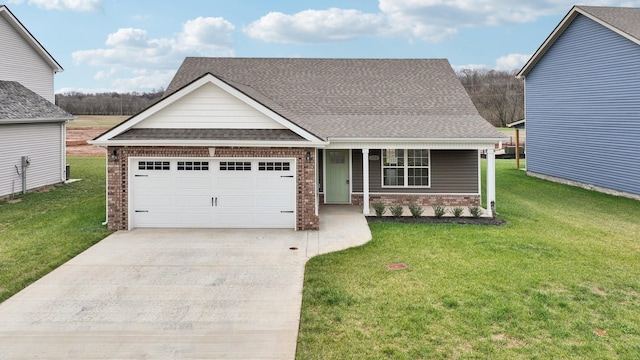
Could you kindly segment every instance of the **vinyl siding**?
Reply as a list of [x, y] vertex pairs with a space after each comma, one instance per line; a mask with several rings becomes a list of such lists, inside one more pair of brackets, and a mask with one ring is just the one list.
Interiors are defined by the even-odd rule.
[[[417, 193], [478, 194], [478, 152], [474, 150], [431, 150], [431, 188], [396, 188], [382, 187], [381, 156], [381, 150], [373, 149], [369, 151], [369, 156], [378, 156], [380, 160], [369, 162], [370, 171], [370, 193]], [[362, 153], [360, 149], [354, 149], [352, 154], [352, 191], [358, 193], [363, 191], [362, 164]]]
[[59, 123], [41, 123], [39, 124], [26, 124], [4, 125], [0, 126], [0, 176], [0, 196], [5, 196], [12, 193], [12, 189], [17, 193], [22, 191], [22, 184], [21, 179], [16, 172], [15, 166], [21, 167], [21, 156], [30, 156], [31, 164], [27, 169], [27, 188], [32, 189], [52, 184], [63, 182], [62, 171], [65, 165], [62, 155], [62, 141], [64, 129], [64, 125]]
[[640, 46], [579, 14], [526, 77], [527, 171], [634, 194], [640, 194], [640, 110]]
[[284, 129], [285, 127], [232, 95], [213, 84], [208, 83], [181, 98], [171, 105], [138, 124], [133, 128], [191, 128], [262, 129]]
[[54, 71], [26, 40], [20, 36], [18, 32], [2, 17], [0, 17], [0, 80], [11, 81], [16, 81], [53, 103], [55, 102], [54, 93]]

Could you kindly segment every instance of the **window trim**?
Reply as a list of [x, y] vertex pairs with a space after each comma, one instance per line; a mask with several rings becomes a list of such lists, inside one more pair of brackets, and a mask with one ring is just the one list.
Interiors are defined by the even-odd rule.
[[[381, 188], [394, 188], [401, 189], [405, 188], [414, 189], [424, 189], [431, 188], [432, 181], [431, 170], [432, 164], [431, 160], [432, 158], [431, 149], [395, 148], [391, 148], [387, 149], [381, 149], [380, 154], [380, 174]], [[428, 185], [408, 185], [409, 171], [407, 171], [412, 168], [422, 169], [426, 168], [428, 172]], [[428, 166], [409, 166], [408, 159], [409, 150], [424, 150], [428, 151]], [[385, 177], [384, 171], [389, 168], [402, 168], [404, 172], [403, 177], [403, 181], [404, 185], [385, 185]], [[403, 150], [404, 154], [402, 166], [385, 167], [384, 163], [386, 150]]]

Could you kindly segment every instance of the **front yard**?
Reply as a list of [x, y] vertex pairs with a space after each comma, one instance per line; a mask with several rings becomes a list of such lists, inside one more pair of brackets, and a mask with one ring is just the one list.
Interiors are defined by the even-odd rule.
[[[640, 202], [601, 194], [531, 178], [514, 168], [514, 161], [497, 161], [498, 213], [509, 222], [506, 226], [446, 225], [371, 223], [373, 240], [365, 246], [312, 259], [307, 264], [297, 358], [302, 359], [468, 359], [472, 358], [503, 359], [559, 358], [638, 359], [640, 352]], [[387, 270], [386, 264], [404, 263], [410, 266], [402, 270]]]
[[[504, 226], [450, 225], [371, 223], [373, 240], [365, 246], [311, 259], [307, 265], [297, 358], [302, 359], [393, 359], [482, 358], [501, 359], [560, 358], [637, 359], [640, 349], [640, 202], [533, 179], [514, 169], [514, 161], [497, 161], [498, 213], [509, 222]], [[58, 187], [53, 191], [28, 194], [17, 204], [0, 201], [0, 302], [106, 236], [109, 232], [100, 224], [104, 219], [104, 158], [69, 158], [73, 174], [83, 181]], [[397, 263], [407, 263], [407, 269], [389, 270], [385, 266]]]

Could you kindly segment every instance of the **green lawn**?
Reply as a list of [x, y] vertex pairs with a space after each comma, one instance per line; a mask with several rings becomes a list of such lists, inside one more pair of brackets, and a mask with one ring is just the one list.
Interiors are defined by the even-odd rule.
[[20, 202], [14, 203], [0, 200], [0, 301], [4, 300], [108, 235], [106, 227], [101, 225], [105, 218], [105, 179], [104, 158], [100, 157], [94, 158], [78, 157], [68, 159], [74, 177], [83, 178], [80, 182], [56, 186], [52, 191], [31, 193], [19, 196]]
[[[497, 202], [499, 215], [508, 220], [508, 226], [486, 227], [471, 225], [445, 225], [372, 223], [373, 240], [365, 246], [315, 258], [309, 261], [306, 270], [297, 359], [547, 359], [638, 359], [640, 355], [640, 202], [606, 195], [531, 178], [521, 171], [515, 170], [514, 161], [500, 160], [497, 165]], [[408, 270], [386, 271], [385, 264], [408, 263]]]

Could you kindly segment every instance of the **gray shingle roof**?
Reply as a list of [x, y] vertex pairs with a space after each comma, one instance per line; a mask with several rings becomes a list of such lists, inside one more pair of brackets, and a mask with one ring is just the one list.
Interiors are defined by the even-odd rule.
[[27, 122], [50, 121], [64, 121], [73, 119], [73, 116], [39, 95], [15, 81], [0, 81], [0, 124], [4, 123]]
[[293, 58], [212, 58], [192, 57], [185, 60], [167, 89], [167, 96], [206, 74], [210, 73], [306, 130], [322, 138], [350, 137], [363, 138], [483, 138], [503, 138], [502, 134], [481, 117], [446, 59], [315, 59]]
[[286, 129], [156, 129], [142, 128], [138, 129], [134, 128], [116, 136], [112, 139], [119, 140], [203, 140], [246, 140], [269, 141], [303, 141], [304, 139], [290, 130]]
[[579, 6], [576, 6], [576, 8], [599, 19], [605, 23], [639, 40], [640, 40], [640, 8], [618, 7]]

